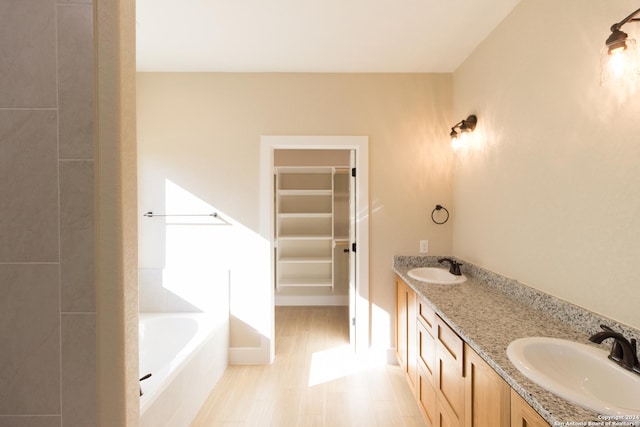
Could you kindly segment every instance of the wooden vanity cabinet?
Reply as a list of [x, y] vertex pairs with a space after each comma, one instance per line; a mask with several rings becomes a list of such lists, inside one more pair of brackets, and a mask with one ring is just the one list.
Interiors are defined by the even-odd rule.
[[412, 389], [415, 391], [417, 372], [417, 366], [416, 313], [416, 293], [405, 282], [398, 278], [396, 280], [396, 307], [397, 311], [396, 320], [396, 356], [399, 363], [406, 375]]
[[465, 418], [465, 427], [509, 427], [511, 406], [510, 401], [510, 386], [470, 347], [465, 344]]
[[516, 392], [511, 388], [511, 427], [550, 427], [550, 425]]
[[549, 427], [548, 423], [516, 393], [510, 387], [497, 373], [442, 320], [428, 304], [416, 295], [415, 291], [400, 278], [396, 276], [396, 352], [398, 361], [404, 372], [426, 421], [430, 427]]

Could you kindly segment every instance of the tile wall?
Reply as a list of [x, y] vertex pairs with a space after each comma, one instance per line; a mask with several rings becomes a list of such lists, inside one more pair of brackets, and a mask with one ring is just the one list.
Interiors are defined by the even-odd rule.
[[91, 0], [1, 0], [0, 9], [0, 426], [31, 427], [96, 426], [96, 330], [94, 262], [93, 31], [93, 5]]

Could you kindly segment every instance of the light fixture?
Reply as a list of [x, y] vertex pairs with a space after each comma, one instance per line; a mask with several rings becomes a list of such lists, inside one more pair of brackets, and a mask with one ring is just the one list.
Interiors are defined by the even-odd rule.
[[451, 147], [455, 150], [461, 148], [467, 144], [468, 134], [475, 129], [478, 122], [478, 118], [472, 114], [464, 120], [461, 120], [452, 127], [449, 135], [451, 138]]
[[640, 74], [640, 56], [638, 52], [635, 40], [631, 38], [624, 32], [619, 29], [628, 22], [640, 21], [640, 18], [635, 18], [636, 15], [640, 14], [639, 8], [621, 21], [611, 26], [611, 34], [607, 39], [601, 53], [601, 85], [624, 82], [636, 77]]
[[458, 128], [461, 133], [473, 131], [475, 129], [477, 122], [477, 118], [475, 115], [471, 115], [466, 118], [468, 119], [463, 119], [452, 127], [450, 135], [453, 138], [457, 138], [459, 135], [455, 128]]

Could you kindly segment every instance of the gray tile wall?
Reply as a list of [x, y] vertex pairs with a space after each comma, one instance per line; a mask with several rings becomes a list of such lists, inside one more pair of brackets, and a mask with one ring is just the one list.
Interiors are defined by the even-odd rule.
[[71, 427], [96, 425], [96, 339], [94, 235], [93, 42], [93, 5], [91, 0], [0, 0], [0, 427]]

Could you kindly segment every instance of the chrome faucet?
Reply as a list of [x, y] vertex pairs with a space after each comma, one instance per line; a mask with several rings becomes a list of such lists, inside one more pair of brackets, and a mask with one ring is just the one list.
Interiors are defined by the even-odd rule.
[[640, 375], [640, 365], [637, 354], [636, 339], [627, 340], [621, 333], [617, 332], [605, 325], [599, 325], [603, 331], [596, 333], [589, 338], [590, 341], [600, 344], [606, 339], [610, 338], [614, 339], [610, 353], [608, 358], [612, 360], [624, 368], [634, 372]]
[[442, 258], [437, 261], [440, 263], [447, 262], [451, 265], [450, 266], [449, 272], [454, 275], [459, 276], [461, 275], [460, 267], [462, 264], [450, 258]]

